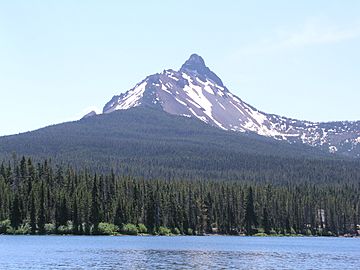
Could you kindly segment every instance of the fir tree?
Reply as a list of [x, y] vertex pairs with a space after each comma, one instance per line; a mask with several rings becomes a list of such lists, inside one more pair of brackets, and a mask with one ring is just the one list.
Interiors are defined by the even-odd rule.
[[79, 222], [77, 201], [77, 197], [74, 198], [73, 209], [73, 220], [72, 218], [73, 224], [73, 232], [75, 235], [79, 234]]
[[20, 209], [20, 204], [18, 194], [16, 193], [13, 200], [11, 209], [10, 216], [11, 226], [16, 229], [19, 227], [22, 221], [22, 219]]
[[114, 224], [118, 226], [122, 226], [123, 222], [124, 224], [124, 219], [122, 205], [120, 200], [118, 200], [118, 201], [115, 212], [114, 220]]
[[45, 192], [44, 183], [42, 182], [41, 181], [40, 199], [40, 204], [38, 214], [38, 226], [39, 234], [44, 234], [45, 232], [45, 225], [46, 221], [45, 212]]
[[98, 234], [98, 227], [100, 219], [100, 214], [98, 196], [98, 189], [97, 176], [95, 175], [93, 183], [92, 194], [91, 212], [90, 215], [90, 222], [91, 222], [93, 226], [93, 230], [92, 233], [94, 234]]
[[59, 217], [58, 215], [59, 221], [59, 225], [66, 225], [68, 220], [68, 211], [67, 207], [66, 198], [64, 194], [60, 203], [59, 210]]
[[263, 208], [263, 213], [262, 226], [264, 230], [264, 234], [265, 233], [269, 235], [271, 232], [271, 227], [268, 215], [268, 212], [266, 207]]
[[251, 187], [249, 187], [247, 196], [246, 205], [245, 215], [244, 219], [245, 229], [247, 234], [250, 235], [254, 234], [255, 230], [255, 227], [258, 225], [255, 211], [254, 206], [253, 191]]
[[31, 233], [34, 234], [36, 233], [36, 208], [35, 203], [34, 192], [32, 192], [31, 195], [30, 212], [30, 219]]

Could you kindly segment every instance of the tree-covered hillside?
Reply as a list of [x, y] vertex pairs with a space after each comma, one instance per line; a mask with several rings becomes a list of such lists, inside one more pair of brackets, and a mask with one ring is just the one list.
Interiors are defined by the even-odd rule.
[[[290, 145], [250, 134], [233, 133], [210, 127], [196, 120], [170, 115], [163, 112], [147, 108], [137, 108], [94, 117], [79, 121], [52, 126], [28, 133], [0, 138], [0, 150], [4, 161], [0, 165], [0, 232], [7, 233], [113, 234], [117, 233], [190, 234], [253, 234], [257, 233], [274, 234], [337, 235], [356, 234], [359, 221], [359, 194], [360, 173], [358, 161], [340, 159], [307, 147]], [[34, 156], [30, 160], [20, 155]]]
[[54, 167], [47, 161], [35, 164], [31, 160], [23, 158], [18, 162], [0, 165], [0, 233], [35, 234], [55, 233], [64, 234], [115, 234], [119, 233], [130, 234], [144, 233], [161, 234], [210, 234], [214, 233], [229, 234], [246, 234], [251, 235], [256, 233], [292, 235], [296, 234], [311, 235], [342, 235], [346, 234], [357, 235], [360, 215], [359, 182], [338, 184], [318, 185], [309, 182], [291, 183], [276, 185], [241, 181], [181, 180], [174, 181], [157, 179], [147, 180], [130, 177], [117, 176], [113, 174], [95, 174], [84, 171], [78, 172], [69, 167]]
[[329, 155], [312, 148], [300, 145], [292, 145], [259, 136], [225, 131], [211, 127], [197, 120], [171, 115], [159, 110], [142, 107], [91, 117], [78, 121], [51, 126], [35, 131], [17, 135], [0, 138], [0, 156], [8, 160], [13, 158], [13, 152], [19, 157], [23, 155], [35, 157], [35, 159], [50, 158], [57, 163], [69, 164], [76, 168], [86, 168], [98, 172], [109, 172], [112, 168], [116, 174], [138, 176], [146, 178], [183, 179], [207, 179], [265, 181], [280, 182], [312, 180], [316, 182], [336, 182], [347, 181], [350, 175], [358, 176], [358, 162], [354, 161], [336, 160]]

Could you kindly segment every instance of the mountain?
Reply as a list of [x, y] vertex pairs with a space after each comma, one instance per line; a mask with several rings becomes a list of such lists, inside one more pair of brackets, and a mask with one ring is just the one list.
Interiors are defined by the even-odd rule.
[[[262, 113], [244, 102], [230, 92], [222, 82], [220, 78], [207, 67], [201, 57], [193, 54], [178, 71], [169, 70], [148, 77], [126, 93], [114, 97], [105, 106], [102, 115], [91, 112], [78, 121], [63, 123], [16, 135], [0, 137], [0, 160], [14, 161], [23, 155], [32, 157], [37, 161], [47, 158], [53, 163], [68, 164], [78, 169], [84, 167], [97, 172], [107, 172], [112, 169], [117, 174], [145, 177], [143, 178], [240, 180], [245, 181], [292, 183], [296, 182], [337, 183], [358, 180], [359, 164], [358, 160], [331, 154], [316, 147], [312, 147], [305, 143], [296, 143], [292, 141], [296, 136], [274, 136], [277, 127], [269, 121], [293, 121], [278, 116]], [[298, 121], [298, 125], [302, 125], [309, 130], [310, 123]]]
[[[119, 110], [126, 110], [133, 107], [144, 106], [157, 108], [174, 115], [195, 118], [220, 129], [241, 132], [249, 132], [281, 141], [286, 141], [291, 144], [304, 144], [330, 152], [353, 157], [360, 157], [360, 121], [345, 121], [318, 123], [293, 119], [263, 112], [248, 104], [229, 91], [220, 78], [206, 66], [203, 58], [194, 53], [182, 66], [178, 72], [170, 69], [147, 77], [130, 90], [122, 94], [115, 96], [104, 106], [103, 115]], [[94, 112], [86, 116], [93, 116]]]
[[121, 110], [106, 114], [97, 115], [80, 120], [51, 126], [30, 132], [10, 136], [0, 137], [0, 161], [6, 159], [5, 166], [9, 160], [20, 159], [22, 155], [30, 156], [39, 161], [45, 158], [50, 159], [56, 164], [69, 164], [77, 169], [87, 168], [97, 172], [109, 172], [112, 168], [116, 174], [121, 174], [148, 178], [239, 180], [246, 181], [287, 183], [310, 181], [316, 183], [345, 182], [359, 179], [359, 162], [352, 159], [341, 159], [312, 147], [300, 144], [291, 144], [250, 133], [241, 133], [219, 129], [193, 118], [172, 115], [156, 108], [145, 106], [139, 106], [125, 110]]

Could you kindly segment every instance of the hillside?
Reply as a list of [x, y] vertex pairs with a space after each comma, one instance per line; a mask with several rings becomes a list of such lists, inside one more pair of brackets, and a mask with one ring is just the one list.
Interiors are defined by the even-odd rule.
[[316, 182], [333, 181], [341, 181], [349, 176], [349, 171], [358, 174], [357, 161], [343, 161], [322, 152], [314, 148], [303, 145], [293, 145], [252, 134], [227, 131], [212, 127], [198, 120], [169, 114], [157, 109], [145, 107], [135, 108], [87, 118], [77, 121], [51, 126], [27, 133], [0, 138], [0, 156], [7, 159], [11, 158], [13, 152], [19, 157], [23, 155], [38, 158], [51, 158], [54, 162], [68, 163], [74, 166], [81, 167], [85, 166], [94, 171], [108, 171], [112, 169], [119, 174], [138, 176], [149, 178], [157, 177], [172, 178], [194, 178], [269, 181], [281, 182], [288, 181], [307, 181], [316, 175]]

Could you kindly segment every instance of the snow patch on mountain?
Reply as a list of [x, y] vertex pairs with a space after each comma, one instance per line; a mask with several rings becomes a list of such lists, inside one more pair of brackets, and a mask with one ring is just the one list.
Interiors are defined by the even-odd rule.
[[117, 104], [117, 105], [114, 110], [128, 109], [132, 107], [135, 107], [141, 104], [141, 102], [140, 100], [146, 88], [146, 82], [144, 82], [134, 87], [132, 90], [128, 91], [126, 95], [122, 98], [122, 102]]
[[150, 76], [125, 93], [113, 97], [104, 107], [103, 113], [110, 113], [116, 110], [124, 110], [141, 105], [146, 106], [155, 106], [169, 113], [186, 117], [194, 117], [206, 123], [222, 129], [243, 132], [252, 132], [278, 140], [284, 140], [290, 143], [302, 143], [315, 147], [319, 147], [332, 153], [341, 152], [360, 154], [360, 121], [342, 122], [318, 123], [293, 119], [260, 111], [243, 101], [228, 90], [219, 77], [206, 66], [204, 60], [194, 53], [184, 64], [179, 71], [170, 69]]

